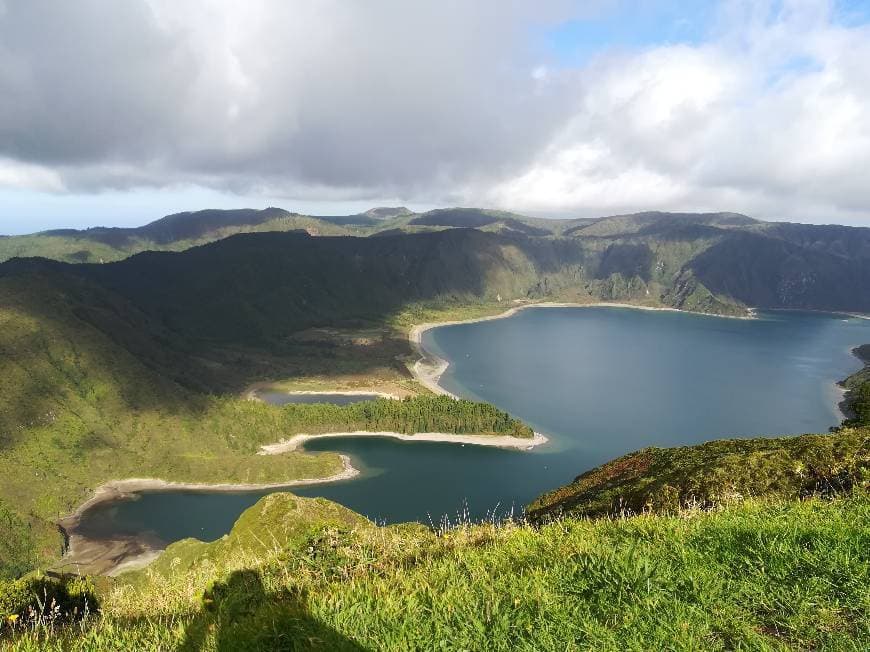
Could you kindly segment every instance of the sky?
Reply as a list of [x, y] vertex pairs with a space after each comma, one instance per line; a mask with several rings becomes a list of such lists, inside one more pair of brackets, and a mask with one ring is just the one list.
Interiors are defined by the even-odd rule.
[[246, 0], [76, 0], [0, 0], [0, 233], [13, 234], [65, 227], [134, 226], [186, 209], [278, 206], [309, 214], [350, 214], [378, 205], [402, 205], [418, 210], [457, 205], [498, 208], [547, 217], [587, 217], [647, 210], [742, 212], [762, 219], [870, 226], [870, 0], [635, 0], [437, 0]]

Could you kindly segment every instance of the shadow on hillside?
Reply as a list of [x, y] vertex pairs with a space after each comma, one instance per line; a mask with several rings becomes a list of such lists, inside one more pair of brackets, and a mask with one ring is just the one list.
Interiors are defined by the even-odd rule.
[[[63, 349], [49, 360], [37, 346], [21, 363], [37, 360], [49, 365], [73, 350], [94, 369], [105, 370], [104, 384], [116, 386], [124, 401], [137, 409], [199, 411], [186, 389], [198, 394], [231, 393], [265, 378], [406, 373], [397, 359], [411, 354], [405, 337], [386, 338], [374, 345], [358, 346], [332, 342], [300, 342], [293, 337], [306, 330], [327, 327], [347, 329], [386, 327], [392, 318], [410, 305], [456, 305], [503, 296], [524, 297], [544, 287], [561, 287], [577, 282], [578, 266], [590, 263], [580, 242], [551, 241], [459, 229], [393, 238], [310, 237], [286, 232], [237, 236], [175, 254], [154, 251], [104, 265], [69, 265], [36, 259], [14, 260], [0, 265], [0, 289], [11, 287], [23, 312], [33, 317]], [[58, 395], [75, 383], [54, 368], [42, 393]]]
[[364, 648], [316, 619], [308, 613], [303, 596], [284, 594], [267, 594], [258, 573], [253, 570], [247, 569], [234, 572], [225, 582], [217, 583], [204, 594], [204, 609], [188, 627], [185, 640], [179, 649], [185, 652], [201, 651], [213, 636], [215, 650], [222, 652], [257, 650], [305, 651], [310, 650], [350, 651], [363, 652]]

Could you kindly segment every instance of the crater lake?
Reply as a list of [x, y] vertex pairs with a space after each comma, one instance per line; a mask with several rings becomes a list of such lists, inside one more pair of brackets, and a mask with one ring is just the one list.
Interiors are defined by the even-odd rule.
[[[855, 317], [819, 313], [767, 312], [749, 320], [662, 311], [592, 307], [527, 309], [508, 318], [438, 327], [423, 333], [423, 348], [451, 363], [440, 382], [448, 391], [466, 398], [490, 402], [520, 418], [551, 441], [529, 452], [446, 443], [405, 442], [376, 438], [337, 438], [308, 441], [306, 450], [331, 450], [348, 454], [362, 474], [349, 481], [292, 488], [294, 494], [332, 499], [383, 524], [415, 520], [428, 524], [517, 513], [541, 493], [568, 482], [583, 471], [628, 452], [649, 446], [689, 445], [719, 438], [823, 432], [843, 419], [837, 405], [842, 396], [835, 383], [861, 367], [850, 349], [870, 341], [870, 321]], [[98, 504], [83, 514], [78, 530], [87, 537], [146, 534], [167, 543], [186, 537], [212, 540], [228, 532], [241, 512], [272, 490], [229, 493], [182, 491], [143, 492], [134, 499]]]

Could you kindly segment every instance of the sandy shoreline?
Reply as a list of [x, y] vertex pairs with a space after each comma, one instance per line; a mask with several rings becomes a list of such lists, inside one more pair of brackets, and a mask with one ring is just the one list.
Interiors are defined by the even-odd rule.
[[75, 511], [59, 520], [58, 523], [63, 527], [68, 524], [74, 526], [85, 511], [99, 503], [119, 499], [141, 491], [198, 491], [219, 492], [250, 491], [285, 488], [296, 486], [328, 483], [347, 479], [357, 476], [359, 472], [352, 464], [348, 455], [340, 455], [343, 465], [342, 470], [330, 476], [315, 478], [307, 478], [274, 483], [194, 483], [172, 482], [156, 478], [133, 478], [109, 481], [97, 487], [92, 497], [80, 505]]
[[430, 322], [414, 325], [409, 332], [409, 340], [419, 357], [410, 368], [411, 373], [418, 382], [434, 393], [460, 398], [440, 385], [440, 379], [449, 366], [449, 362], [426, 350], [422, 343], [423, 334], [427, 331], [439, 327], [482, 322], [508, 318], [524, 310], [536, 308], [590, 308], [601, 307], [624, 308], [660, 312], [674, 312], [732, 319], [756, 319], [756, 309], [747, 309], [748, 316], [716, 315], [682, 310], [677, 308], [644, 306], [622, 303], [604, 302], [582, 303], [558, 302], [543, 302], [539, 303], [530, 303], [514, 306], [501, 313], [462, 320], [452, 320], [437, 322]]
[[[534, 308], [565, 308], [610, 307], [634, 309], [652, 311], [679, 312], [731, 319], [757, 319], [757, 309], [747, 308], [748, 316], [715, 315], [681, 310], [676, 308], [643, 306], [621, 303], [598, 302], [582, 304], [578, 303], [544, 302], [514, 306], [502, 313], [463, 320], [452, 320], [440, 322], [430, 322], [414, 325], [409, 332], [409, 339], [419, 358], [409, 369], [418, 382], [434, 393], [460, 398], [440, 385], [440, 378], [449, 366], [449, 362], [426, 350], [422, 343], [422, 337], [425, 332], [437, 327], [489, 321], [511, 317], [523, 310]], [[845, 418], [850, 418], [845, 407], [847, 390], [841, 385], [841, 381], [834, 381], [834, 391], [838, 396], [834, 399], [835, 409]], [[869, 320], [870, 315], [855, 313], [820, 311], [807, 311]], [[791, 310], [783, 309], [774, 311], [792, 312]]]
[[545, 443], [549, 440], [538, 432], [531, 439], [508, 436], [437, 433], [418, 433], [411, 435], [393, 432], [355, 431], [317, 434], [300, 434], [273, 444], [261, 446], [258, 455], [271, 455], [283, 453], [295, 450], [309, 440], [323, 438], [346, 437], [377, 437], [397, 439], [402, 441], [415, 442], [434, 442], [469, 445], [486, 446], [527, 450]]
[[324, 395], [338, 395], [345, 396], [368, 395], [391, 399], [401, 399], [398, 395], [376, 390], [361, 389], [359, 390], [283, 390], [267, 382], [261, 383], [256, 383], [248, 387], [242, 394], [244, 399], [263, 401], [259, 394], [263, 392], [269, 392], [291, 396]]
[[82, 568], [89, 574], [115, 575], [121, 572], [142, 568], [159, 556], [163, 550], [163, 542], [140, 536], [120, 536], [109, 539], [90, 539], [76, 531], [82, 516], [87, 510], [98, 504], [121, 499], [141, 491], [179, 491], [232, 492], [290, 488], [297, 486], [321, 484], [350, 479], [360, 474], [348, 456], [341, 454], [342, 470], [330, 476], [300, 479], [276, 483], [191, 483], [171, 482], [154, 478], [133, 478], [106, 482], [98, 487], [91, 498], [83, 503], [73, 512], [57, 522], [67, 540], [66, 551], [53, 569], [68, 572], [78, 572]]
[[[131, 478], [106, 482], [96, 488], [92, 497], [83, 503], [73, 512], [56, 522], [67, 538], [66, 552], [54, 567], [55, 571], [95, 574], [116, 575], [120, 573], [145, 567], [161, 554], [166, 544], [153, 537], [124, 535], [103, 539], [91, 539], [76, 530], [86, 511], [101, 503], [115, 501], [143, 491], [182, 491], [229, 492], [289, 489], [296, 486], [307, 486], [352, 479], [360, 474], [347, 455], [341, 454], [343, 470], [326, 477], [300, 479], [276, 483], [194, 483], [172, 482], [156, 478]], [[385, 437], [408, 441], [444, 442], [454, 444], [488, 446], [526, 450], [546, 442], [547, 438], [536, 432], [531, 440], [508, 436], [480, 435], [459, 435], [447, 433], [425, 433], [406, 435], [401, 433], [358, 431], [310, 435], [300, 434], [283, 441], [261, 447], [258, 455], [273, 455], [295, 450], [311, 439], [330, 437], [364, 436]]]

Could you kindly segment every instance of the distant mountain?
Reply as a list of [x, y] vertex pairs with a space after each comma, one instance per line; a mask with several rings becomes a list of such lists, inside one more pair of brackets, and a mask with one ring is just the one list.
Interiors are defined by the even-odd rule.
[[[240, 233], [275, 231], [303, 231], [313, 235], [342, 235], [355, 232], [340, 222], [292, 213], [279, 208], [269, 208], [261, 210], [247, 209], [225, 210], [213, 209], [169, 215], [141, 227], [127, 228], [97, 227], [83, 230], [65, 229], [47, 231], [30, 235], [0, 238], [0, 261], [16, 257], [39, 256], [74, 263], [115, 261], [143, 251], [182, 250]], [[346, 224], [356, 223], [352, 220]]]
[[[72, 263], [116, 261], [144, 251], [179, 251], [241, 233], [303, 231], [311, 235], [352, 235], [361, 236], [423, 232], [459, 228], [470, 228], [483, 231], [539, 237], [559, 237], [610, 238], [637, 235], [703, 239], [729, 228], [748, 230], [787, 240], [801, 246], [820, 246], [813, 227], [769, 225], [746, 216], [732, 213], [689, 214], [650, 212], [599, 218], [564, 220], [533, 218], [510, 212], [475, 208], [439, 209], [417, 214], [404, 207], [377, 207], [359, 214], [340, 216], [311, 216], [292, 213], [279, 208], [223, 210], [213, 209], [169, 215], [141, 227], [131, 228], [98, 227], [84, 230], [63, 229], [22, 236], [0, 237], [0, 262], [15, 257], [39, 256]], [[834, 242], [830, 251], [857, 254], [860, 247], [850, 243], [844, 231]]]
[[138, 236], [148, 238], [159, 244], [167, 244], [178, 241], [195, 240], [229, 227], [256, 226], [274, 220], [288, 220], [294, 217], [291, 213], [279, 208], [269, 208], [262, 210], [245, 209], [229, 210], [204, 210], [193, 212], [186, 212], [170, 215], [132, 231]]
[[[317, 238], [304, 233], [244, 233], [179, 253], [145, 253], [108, 265], [60, 265], [38, 260], [10, 261], [0, 266], [0, 278], [48, 273], [118, 295], [167, 331], [202, 341], [270, 345], [296, 330], [357, 320], [383, 322], [410, 304], [504, 302], [550, 299], [578, 301], [611, 300], [726, 314], [743, 314], [748, 307], [870, 312], [870, 259], [866, 246], [870, 229], [843, 229], [780, 224], [770, 229], [746, 217], [667, 217], [661, 222], [645, 217], [619, 219], [620, 228], [612, 235], [583, 235], [587, 228], [570, 237], [543, 236], [455, 227], [416, 235], [397, 230], [390, 236]], [[84, 298], [79, 312], [92, 310]]]
[[410, 225], [474, 228], [505, 232], [512, 232], [527, 235], [541, 236], [552, 235], [553, 231], [532, 226], [524, 221], [526, 217], [508, 212], [467, 208], [450, 208], [430, 211], [410, 220]]
[[378, 207], [367, 210], [363, 215], [377, 219], [390, 219], [413, 214], [413, 211], [405, 207]]
[[[171, 266], [206, 255], [203, 265], [228, 268], [222, 257], [234, 256], [251, 241], [264, 253], [280, 241], [285, 248], [269, 253], [270, 263], [293, 252], [298, 264], [317, 252], [311, 266], [343, 269], [346, 255], [365, 261], [371, 252], [380, 252], [366, 265], [367, 283], [395, 264], [388, 257], [415, 262], [389, 288], [395, 302], [426, 300], [459, 294], [483, 301], [496, 296], [521, 300], [556, 296], [641, 302], [708, 312], [740, 312], [745, 306], [870, 312], [870, 229], [763, 222], [735, 213], [646, 213], [567, 221], [538, 219], [507, 212], [468, 208], [439, 209], [416, 215], [402, 208], [377, 208], [355, 216], [323, 217], [302, 216], [279, 209], [218, 211], [210, 210], [171, 215], [134, 230], [100, 228], [83, 231], [61, 231], [0, 239], [0, 257], [38, 255], [73, 262], [109, 262], [146, 250], [181, 250], [215, 242], [215, 247], [191, 252], [190, 257], [172, 258]], [[317, 235], [381, 235], [377, 242], [364, 238], [323, 241], [295, 237], [286, 242], [273, 231]], [[432, 287], [454, 276], [454, 269], [464, 270], [461, 285], [446, 284], [439, 293], [414, 291]], [[333, 282], [351, 288], [337, 272], [327, 278], [322, 270], [316, 282], [328, 290]], [[367, 304], [377, 289], [370, 286], [355, 288], [350, 306], [358, 299]], [[252, 240], [230, 240], [218, 248], [218, 241], [243, 233], [262, 234]], [[250, 261], [235, 261], [245, 270], [253, 260], [266, 269], [257, 252], [249, 251]], [[322, 299], [313, 295], [305, 309], [314, 314]], [[288, 278], [297, 280], [309, 272], [296, 268]], [[436, 238], [433, 232], [456, 231]], [[113, 276], [124, 267], [111, 267]]]
[[157, 245], [166, 245], [177, 241], [196, 240], [218, 232], [229, 227], [256, 226], [272, 220], [293, 218], [292, 214], [282, 209], [268, 208], [263, 210], [246, 209], [226, 210], [205, 210], [172, 214], [140, 227], [126, 228], [117, 228], [97, 227], [84, 230], [63, 229], [46, 231], [36, 235], [51, 237], [66, 237], [90, 240], [115, 247], [127, 247], [139, 241], [147, 240]]
[[378, 207], [367, 210], [363, 213], [345, 216], [317, 216], [317, 219], [341, 226], [362, 227], [368, 227], [367, 230], [359, 233], [361, 235], [367, 234], [382, 227], [385, 222], [392, 222], [399, 218], [413, 215], [413, 212], [404, 207]]
[[716, 227], [720, 228], [743, 227], [759, 224], [757, 220], [741, 214], [733, 213], [687, 213], [644, 212], [634, 214], [611, 216], [585, 222], [565, 231], [564, 235], [603, 236], [613, 236], [643, 233], [647, 234], [671, 232], [694, 228], [696, 233], [701, 233], [700, 227]]

